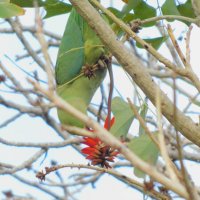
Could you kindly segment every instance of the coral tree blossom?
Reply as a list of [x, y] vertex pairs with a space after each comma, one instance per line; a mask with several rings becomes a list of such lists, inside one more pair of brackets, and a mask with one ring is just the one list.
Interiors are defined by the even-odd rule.
[[[94, 165], [101, 165], [101, 167], [111, 168], [111, 165], [110, 167], [109, 162], [114, 162], [114, 158], [120, 153], [115, 149], [114, 149], [108, 145], [104, 144], [100, 139], [96, 137], [97, 138], [84, 137], [83, 145], [84, 144], [88, 146], [89, 147], [86, 147], [81, 150], [82, 152], [88, 156], [85, 158], [91, 160], [91, 164]], [[108, 130], [108, 116], [105, 121], [104, 128]], [[114, 124], [115, 118], [113, 117], [110, 122], [111, 127]], [[93, 132], [93, 130], [90, 131]]]

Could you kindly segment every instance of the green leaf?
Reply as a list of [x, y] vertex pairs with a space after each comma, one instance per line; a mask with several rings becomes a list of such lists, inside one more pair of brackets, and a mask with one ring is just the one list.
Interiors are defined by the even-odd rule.
[[83, 26], [84, 22], [82, 17], [74, 10], [76, 9], [72, 9], [72, 10], [67, 23], [64, 34], [62, 38], [61, 43], [59, 49], [55, 72], [56, 70], [56, 80], [58, 85], [64, 84], [65, 83], [76, 77], [79, 73], [83, 64], [84, 58], [84, 51]]
[[34, 1], [37, 1], [38, 6], [40, 7], [45, 5], [45, 2], [41, 0], [10, 0], [10, 3], [12, 3], [22, 7], [34, 7]]
[[[178, 10], [174, 0], [166, 0], [162, 7], [161, 8], [163, 15], [180, 15], [179, 11]], [[171, 21], [173, 21], [172, 19]]]
[[126, 23], [130, 22], [135, 19], [136, 19], [135, 15], [131, 13], [126, 14], [123, 18], [123, 21]]
[[116, 17], [121, 18], [123, 17], [123, 13], [119, 10], [115, 8], [111, 7], [108, 7], [110, 8], [106, 8], [113, 13]]
[[199, 101], [194, 99], [195, 100], [191, 100], [192, 103], [200, 107], [200, 102]]
[[[145, 19], [153, 17], [157, 16], [156, 15], [156, 9], [148, 4], [141, 0], [129, 0], [127, 6], [126, 4], [122, 10], [123, 15], [124, 19], [123, 21], [129, 21], [130, 16], [131, 18], [132, 19]], [[155, 24], [155, 22], [150, 22], [150, 23], [143, 25], [146, 26], [151, 26]], [[129, 11], [130, 11], [133, 10], [134, 12], [134, 16], [133, 14], [129, 15], [130, 14]], [[141, 12], [141, 11], [145, 11], [146, 12]]]
[[10, 3], [10, 0], [0, 0], [0, 3]]
[[[141, 135], [141, 136], [133, 138], [129, 143], [128, 146], [131, 151], [132, 151], [139, 157], [143, 160], [149, 163], [150, 164], [154, 165], [156, 162], [157, 161], [159, 152], [157, 147], [149, 137], [148, 135], [144, 134]], [[144, 178], [145, 176], [145, 174], [141, 171], [136, 168], [134, 168], [134, 173], [137, 177]]]
[[[184, 4], [176, 5], [174, 0], [166, 0], [161, 9], [162, 9], [163, 16], [164, 15], [176, 15], [180, 16], [180, 15], [193, 18], [195, 17], [194, 13], [192, 8], [191, 1], [189, 0]], [[180, 20], [181, 21], [188, 25], [190, 25], [190, 23], [186, 21]], [[170, 21], [175, 21], [173, 20], [167, 20]]]
[[[108, 22], [110, 25], [112, 29], [116, 34], [116, 35], [120, 36], [120, 35], [122, 32], [121, 28], [117, 24], [113, 22], [113, 20], [108, 17], [106, 17]], [[109, 7], [108, 10], [112, 12], [116, 17], [122, 19], [124, 15], [124, 14], [123, 12], [116, 9], [117, 8]]]
[[125, 137], [128, 133], [128, 131], [131, 125], [134, 118], [134, 116], [133, 112], [130, 107], [129, 104], [124, 101], [119, 97], [114, 97], [112, 101], [112, 111], [115, 117], [115, 122], [111, 129], [110, 130], [111, 133], [118, 138], [123, 137]]
[[127, 4], [123, 7], [122, 12], [125, 14], [129, 13], [129, 12], [137, 7], [142, 1], [143, 0], [129, 0], [128, 3], [129, 4]]
[[[144, 41], [145, 41], [154, 47], [156, 50], [159, 49], [162, 44], [166, 41], [168, 37], [164, 36], [166, 37], [160, 37], [149, 39], [144, 39]], [[137, 42], [136, 41], [136, 46], [139, 48], [144, 48], [142, 45]]]
[[[145, 121], [146, 116], [148, 109], [148, 105], [145, 103], [143, 103], [143, 105], [141, 107], [140, 115], [143, 119]], [[139, 131], [139, 135], [141, 135], [145, 133], [145, 131], [143, 127], [142, 127], [140, 123]]]
[[5, 2], [0, 2], [0, 18], [10, 18], [10, 17], [23, 15], [25, 14], [25, 10], [22, 8], [14, 4], [10, 3], [3, 1]]
[[187, 0], [184, 4], [181, 4], [177, 6], [177, 8], [179, 12], [182, 16], [190, 17], [191, 18], [195, 18], [195, 15], [192, 7], [191, 0]]
[[[70, 12], [72, 7], [70, 4], [65, 3], [58, 0], [45, 0], [47, 1], [40, 0], [36, 0], [37, 2], [37, 5], [40, 7], [44, 7], [46, 11], [46, 14], [44, 18], [47, 18], [58, 15]], [[15, 0], [11, 0], [11, 3], [13, 3], [22, 7], [34, 7], [34, 2], [35, 0]]]
[[[152, 18], [150, 17], [155, 17], [156, 15], [156, 9], [153, 7], [149, 5], [143, 1], [141, 2], [134, 8], [134, 12], [135, 18], [138, 18], [142, 20], [143, 19]], [[151, 22], [147, 24], [142, 25], [145, 26], [152, 26], [156, 23], [155, 22]], [[140, 12], [143, 11], [145, 12]]]
[[62, 2], [60, 2], [56, 0], [50, 0], [52, 1], [47, 1], [45, 6], [44, 7], [46, 11], [46, 16], [45, 14], [44, 19], [58, 15], [65, 14], [71, 11], [72, 7], [72, 5]]

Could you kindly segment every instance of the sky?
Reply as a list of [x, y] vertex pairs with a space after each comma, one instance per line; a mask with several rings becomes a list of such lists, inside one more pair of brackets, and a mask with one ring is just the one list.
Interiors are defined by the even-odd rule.
[[[14, 123], [0, 130], [0, 136], [9, 140], [14, 141], [46, 142], [51, 141], [55, 142], [61, 140], [53, 130], [43, 123], [42, 119], [28, 117], [27, 115], [23, 115]], [[95, 189], [90, 185], [85, 188], [80, 194], [77, 194], [77, 199], [84, 200], [96, 200], [109, 199], [122, 200], [120, 199], [130, 200], [134, 199], [141, 200], [143, 199], [143, 195], [124, 184], [108, 175], [104, 175], [95, 185]], [[24, 51], [19, 41], [14, 37], [10, 37], [10, 35], [0, 35], [0, 60], [6, 64], [7, 69], [11, 70], [16, 76], [20, 80], [26, 85], [26, 75], [15, 66], [8, 58], [8, 57], [14, 61], [16, 52], [19, 54], [23, 53]], [[48, 158], [44, 159], [42, 156], [34, 165], [36, 169], [40, 170], [49, 165], [52, 159], [57, 160], [60, 164], [69, 163], [83, 163], [88, 164], [86, 159], [70, 147], [65, 147], [60, 149], [51, 149], [48, 154]], [[37, 190], [24, 185], [9, 176], [0, 176], [0, 199], [3, 198], [2, 192], [12, 188], [14, 192], [19, 195], [24, 194], [32, 194], [40, 200], [48, 200], [52, 199], [47, 195]], [[38, 150], [34, 148], [33, 149], [8, 147], [4, 145], [0, 145], [0, 161], [16, 165], [21, 163], [35, 153]], [[115, 66], [115, 85], [116, 87], [124, 98], [133, 96], [132, 89], [132, 84], [123, 72], [121, 68]], [[194, 26], [191, 38], [191, 61], [195, 71], [200, 77], [199, 62], [199, 53], [198, 49], [200, 42], [199, 36], [200, 32], [198, 28]], [[63, 24], [65, 24], [67, 20], [66, 14], [45, 20], [45, 27], [48, 29], [61, 35], [64, 30]], [[199, 170], [198, 166], [194, 163], [188, 161], [187, 165], [190, 170], [194, 171], [193, 178], [196, 183], [200, 186], [200, 177], [199, 173], [195, 173]], [[16, 112], [0, 106], [0, 124], [11, 116]], [[23, 24], [29, 25], [33, 23], [33, 12], [27, 9], [25, 17], [20, 18]], [[25, 61], [21, 61], [17, 64], [29, 71], [34, 70], [34, 63], [30, 60], [26, 59]], [[13, 94], [4, 94], [8, 99], [13, 100], [13, 98], [16, 102], [25, 103], [24, 99]], [[180, 23], [174, 23], [173, 27], [176, 33], [180, 33], [185, 27]], [[31, 176], [27, 171], [23, 171], [16, 174], [23, 175], [28, 175], [30, 180], [38, 182], [33, 172]], [[127, 168], [119, 170], [126, 174], [133, 176], [132, 169], [130, 168]], [[67, 169], [60, 172], [64, 174], [72, 174], [78, 171], [78, 170]], [[157, 34], [154, 29], [140, 34], [144, 37], [148, 37], [150, 33]], [[51, 51], [52, 60], [56, 61], [56, 52], [54, 48]], [[117, 7], [122, 4], [120, 0], [113, 0], [113, 5]], [[99, 101], [99, 93], [94, 97], [93, 102]], [[183, 98], [180, 102], [180, 107], [184, 106], [186, 103]], [[165, 53], [166, 57], [170, 55], [161, 47], [160, 51]], [[109, 84], [109, 78], [106, 76], [105, 84]], [[54, 109], [51, 114], [56, 118], [56, 112]], [[190, 92], [195, 94], [196, 90], [192, 91], [190, 87]], [[108, 2], [104, 0], [102, 3], [107, 4]], [[147, 1], [153, 3], [156, 1]], [[37, 44], [35, 44], [35, 48], [37, 49]], [[53, 174], [49, 176], [56, 177]], [[161, 86], [165, 89], [165, 85]], [[116, 91], [114, 95], [118, 95]], [[135, 128], [133, 131], [137, 132]], [[32, 41], [31, 37], [28, 38]]]

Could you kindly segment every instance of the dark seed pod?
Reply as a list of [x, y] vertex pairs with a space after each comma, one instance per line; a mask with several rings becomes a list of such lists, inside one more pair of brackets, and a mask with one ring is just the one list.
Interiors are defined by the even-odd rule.
[[3, 82], [7, 81], [6, 80], [6, 77], [4, 75], [0, 75], [0, 83]]

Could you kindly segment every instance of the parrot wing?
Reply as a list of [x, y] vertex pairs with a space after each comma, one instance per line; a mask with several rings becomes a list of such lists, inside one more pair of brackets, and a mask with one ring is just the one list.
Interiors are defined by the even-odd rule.
[[83, 36], [84, 22], [82, 17], [78, 14], [74, 8], [73, 8], [69, 17], [67, 23], [64, 34], [62, 38], [58, 53], [55, 71], [56, 77], [56, 81], [58, 85], [61, 85], [69, 81], [75, 77], [79, 73], [84, 61], [84, 40]]

